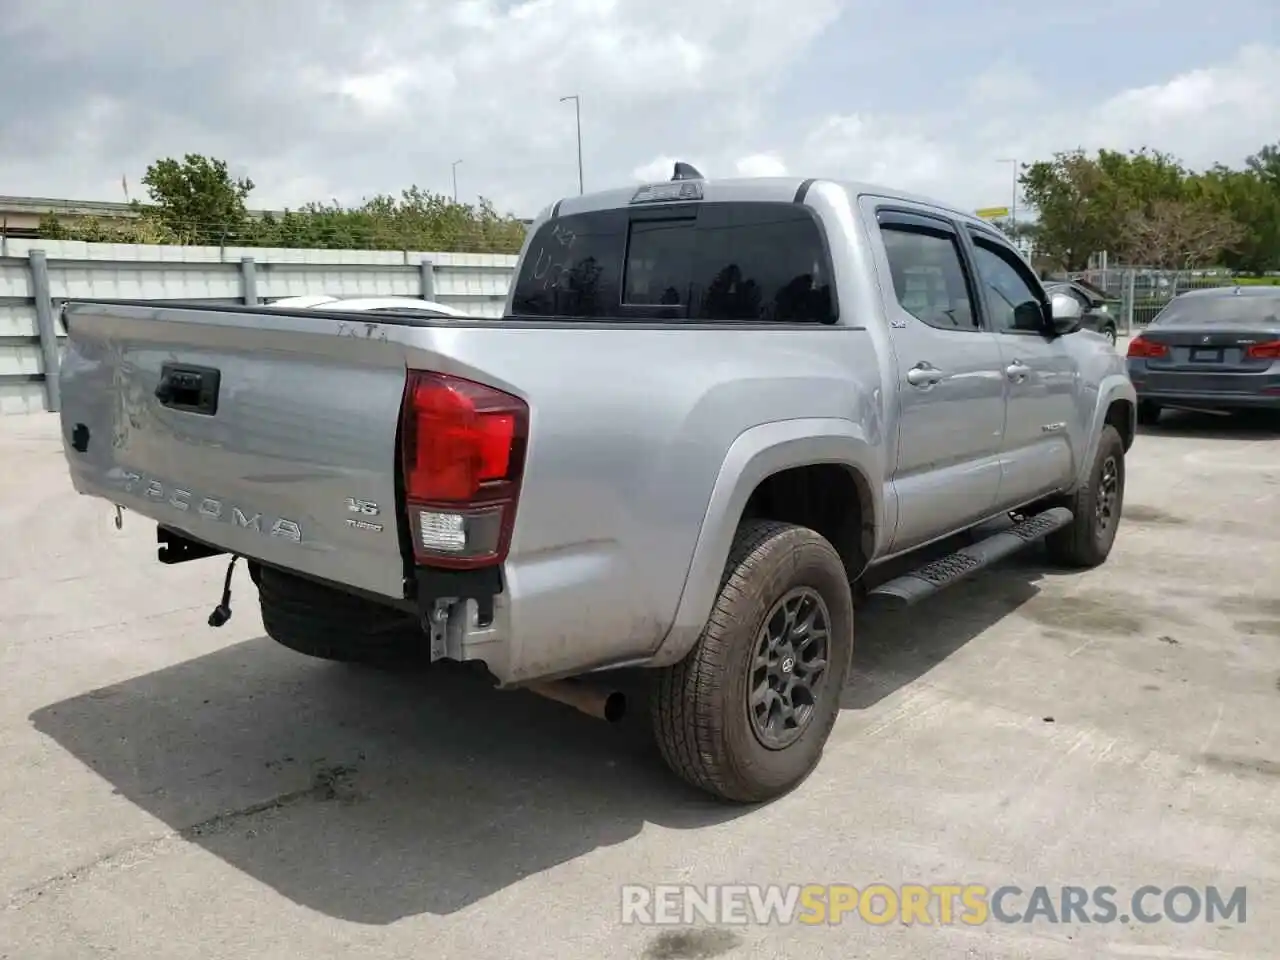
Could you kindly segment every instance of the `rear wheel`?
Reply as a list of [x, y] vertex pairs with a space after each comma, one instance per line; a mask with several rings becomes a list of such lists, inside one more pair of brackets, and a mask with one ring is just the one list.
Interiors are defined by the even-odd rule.
[[262, 620], [268, 635], [283, 646], [309, 656], [332, 661], [388, 666], [429, 660], [426, 636], [413, 618], [399, 611], [298, 577], [262, 566], [254, 578], [258, 584]]
[[849, 669], [853, 640], [852, 592], [839, 554], [825, 539], [807, 528], [771, 521], [746, 521], [737, 532], [713, 611], [696, 645], [682, 662], [661, 670], [654, 686], [653, 717], [657, 741], [668, 765], [686, 781], [721, 799], [747, 803], [765, 801], [785, 793], [805, 779], [818, 763], [837, 716], [842, 688]]
[[1046, 537], [1046, 546], [1052, 561], [1074, 567], [1096, 567], [1106, 560], [1113, 545], [1122, 513], [1125, 475], [1124, 446], [1118, 431], [1109, 424], [1103, 427], [1094, 461], [1088, 477], [1066, 504], [1073, 512], [1074, 518], [1071, 524]]
[[1148, 426], [1154, 426], [1158, 423], [1161, 413], [1161, 409], [1158, 405], [1151, 401], [1139, 401], [1137, 408], [1137, 421], [1139, 425]]

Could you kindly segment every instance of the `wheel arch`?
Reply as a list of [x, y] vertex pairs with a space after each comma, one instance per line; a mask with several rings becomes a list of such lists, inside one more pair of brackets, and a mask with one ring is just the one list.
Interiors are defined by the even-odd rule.
[[[650, 660], [651, 667], [677, 663], [694, 645], [714, 605], [736, 530], [745, 518], [774, 519], [811, 526], [816, 522], [838, 551], [852, 577], [880, 551], [885, 534], [883, 491], [873, 478], [884, 476], [883, 447], [873, 444], [857, 422], [835, 419], [798, 419], [760, 425], [741, 434], [731, 446], [722, 463], [700, 529], [672, 626]], [[856, 498], [846, 511], [837, 511], [830, 505], [846, 493]], [[816, 488], [816, 500], [805, 495]]]
[[1136, 392], [1127, 374], [1114, 374], [1104, 379], [1099, 388], [1090, 426], [1086, 448], [1078, 466], [1076, 485], [1084, 482], [1092, 468], [1103, 428], [1108, 425], [1115, 426], [1122, 439], [1126, 454], [1131, 447], [1136, 435], [1136, 419], [1137, 401]]

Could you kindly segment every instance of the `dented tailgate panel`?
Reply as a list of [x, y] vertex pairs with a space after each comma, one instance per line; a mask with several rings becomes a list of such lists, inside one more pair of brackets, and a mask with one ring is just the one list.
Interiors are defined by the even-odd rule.
[[61, 371], [63, 437], [75, 487], [233, 552], [392, 597], [402, 597], [404, 572], [395, 509], [395, 439], [405, 371], [400, 347], [376, 336], [376, 327], [321, 318], [269, 317], [92, 303], [72, 305], [66, 316], [70, 340]]

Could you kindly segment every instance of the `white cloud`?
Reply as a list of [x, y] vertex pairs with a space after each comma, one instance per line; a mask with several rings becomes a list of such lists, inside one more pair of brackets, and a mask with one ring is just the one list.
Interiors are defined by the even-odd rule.
[[735, 169], [738, 176], [745, 177], [770, 177], [785, 176], [787, 172], [786, 164], [777, 154], [771, 153], [751, 154], [738, 159], [735, 164]]
[[[669, 178], [676, 159], [692, 163], [709, 176], [790, 174], [867, 180], [927, 193], [971, 207], [1004, 204], [1011, 190], [1005, 156], [1030, 161], [1070, 147], [1158, 147], [1194, 165], [1240, 161], [1280, 132], [1280, 48], [1254, 44], [1217, 63], [1179, 60], [1183, 67], [1133, 89], [1104, 89], [1111, 68], [1091, 72], [1086, 85], [1074, 68], [1031, 75], [1037, 56], [953, 57], [957, 31], [999, 32], [1002, 50], [1040, 49], [1017, 32], [1038, 29], [1024, 5], [989, 6], [948, 21], [941, 13], [927, 21], [880, 0], [516, 0], [287, 0], [178, 4], [163, 0], [120, 0], [108, 6], [77, 0], [41, 0], [0, 19], [0, 58], [10, 76], [39, 77], [0, 111], [0, 179], [7, 193], [115, 198], [123, 171], [135, 185], [151, 160], [195, 151], [217, 155], [258, 183], [251, 204], [277, 207], [333, 197], [347, 202], [414, 184], [446, 193], [456, 159], [461, 199], [485, 195], [503, 207], [529, 216], [556, 198], [578, 192], [574, 107], [559, 98], [580, 94], [586, 189]], [[881, 20], [911, 31], [921, 56], [904, 65], [875, 40]], [[1245, 32], [1258, 18], [1233, 17], [1214, 29]], [[252, 13], [253, 43], [244, 43], [243, 16]], [[1101, 17], [1110, 5], [1080, 0]], [[1185, 33], [1203, 29], [1189, 16]]]
[[[836, 0], [631, 0], [380, 0], [329, 0], [319, 8], [303, 0], [275, 0], [265, 7], [238, 0], [217, 5], [121, 0], [109, 9], [75, 0], [44, 0], [0, 21], [0, 57], [10, 75], [40, 77], [29, 98], [9, 101], [0, 113], [0, 177], [9, 193], [112, 196], [122, 168], [136, 180], [154, 158], [208, 151], [249, 169], [258, 187], [250, 202], [270, 206], [295, 205], [313, 198], [293, 191], [323, 182], [323, 195], [355, 202], [365, 195], [417, 184], [442, 192], [449, 190], [451, 163], [460, 157], [459, 188], [464, 200], [482, 194], [525, 214], [577, 188], [574, 106], [559, 98], [580, 94], [583, 155], [588, 190], [623, 181], [645, 158], [670, 154], [689, 159], [752, 134], [770, 94], [805, 48], [840, 12]], [[84, 121], [94, 96], [117, 106], [108, 127]], [[244, 43], [243, 14], [252, 9], [253, 43]], [[74, 152], [62, 148], [75, 135], [81, 137]]]
[[[1237, 164], [1280, 133], [1280, 100], [1272, 92], [1280, 88], [1280, 47], [1246, 46], [1229, 62], [1173, 76], [1165, 82], [1118, 92], [1092, 107], [1073, 109], [1058, 106], [1031, 84], [1008, 96], [1001, 94], [998, 81], [1020, 83], [1014, 74], [999, 67], [968, 85], [969, 112], [964, 115], [833, 114], [815, 122], [795, 149], [781, 151], [792, 174], [862, 181], [914, 191], [972, 208], [1009, 203], [1012, 187], [1008, 157], [1027, 163], [1073, 148], [1129, 150], [1149, 146], [1174, 155], [1197, 170], [1218, 162]], [[1004, 112], [991, 117], [992, 98], [1003, 101]], [[746, 156], [738, 163], [749, 164], [755, 158]]]
[[927, 127], [886, 117], [850, 115], [829, 117], [813, 128], [804, 142], [801, 152], [808, 170], [811, 163], [816, 176], [842, 176], [850, 179], [894, 185], [907, 189], [920, 189], [941, 185], [949, 174], [943, 160], [948, 147], [930, 138]]
[[1091, 145], [1105, 145], [1111, 140], [1134, 146], [1148, 145], [1174, 153], [1190, 164], [1201, 167], [1220, 160], [1236, 162], [1280, 134], [1280, 99], [1275, 95], [1280, 86], [1280, 46], [1248, 45], [1230, 62], [1184, 73], [1165, 82], [1117, 93], [1087, 115]]

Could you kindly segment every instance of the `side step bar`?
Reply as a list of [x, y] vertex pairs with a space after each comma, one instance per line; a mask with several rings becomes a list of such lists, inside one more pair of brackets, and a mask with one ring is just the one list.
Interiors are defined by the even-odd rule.
[[1011, 555], [1073, 522], [1073, 513], [1066, 507], [1055, 507], [1019, 522], [1009, 529], [997, 533], [870, 590], [867, 598], [878, 606], [898, 608], [908, 607], [977, 572]]

